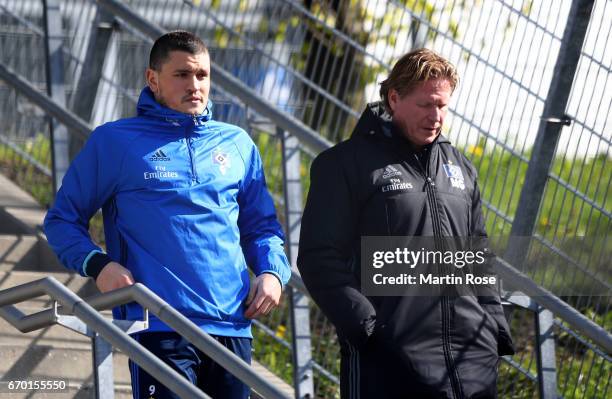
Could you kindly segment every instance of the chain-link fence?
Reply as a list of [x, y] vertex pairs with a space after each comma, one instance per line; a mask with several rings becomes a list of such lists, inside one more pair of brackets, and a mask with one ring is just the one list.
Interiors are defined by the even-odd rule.
[[[472, 160], [479, 172], [488, 230], [493, 237], [517, 234], [517, 219], [530, 229], [537, 238], [525, 251], [521, 262], [513, 263], [542, 286], [559, 295], [572, 290], [562, 298], [608, 331], [610, 327], [610, 251], [609, 238], [612, 204], [607, 194], [612, 176], [610, 158], [612, 91], [610, 87], [612, 60], [612, 3], [608, 1], [530, 1], [372, 0], [350, 1], [239, 0], [223, 1], [133, 0], [123, 2], [151, 23], [169, 29], [185, 29], [196, 32], [207, 42], [213, 60], [279, 109], [293, 115], [334, 143], [348, 137], [366, 103], [378, 100], [378, 87], [399, 55], [423, 45], [442, 53], [456, 65], [462, 79], [451, 104], [444, 134]], [[66, 105], [92, 125], [134, 114], [136, 98], [144, 84], [143, 74], [151, 41], [130, 24], [100, 12], [92, 1], [61, 1]], [[0, 156], [5, 172], [42, 176], [46, 190], [38, 199], [47, 203], [51, 192], [48, 120], [45, 114], [0, 82], [2, 115], [17, 115], [13, 118], [2, 118]], [[14, 1], [0, 0], [0, 60], [43, 91], [45, 87], [43, 6], [39, 0]], [[606, 397], [612, 369], [609, 356], [557, 318], [554, 329], [557, 352], [557, 376], [559, 395], [570, 398]], [[268, 183], [285, 222], [281, 136], [273, 122], [247, 108], [239, 99], [213, 84], [212, 98], [216, 118], [247, 128], [259, 146], [265, 163]], [[499, 387], [500, 397], [537, 397], [539, 388], [533, 311], [516, 309], [510, 318], [519, 353], [502, 364]], [[321, 398], [338, 395], [339, 351], [332, 326], [313, 305], [310, 316], [316, 391]], [[292, 377], [290, 311], [287, 306], [257, 325], [256, 357], [291, 381]], [[580, 48], [574, 80], [560, 85], [557, 73], [568, 61], [566, 49], [572, 45]], [[538, 148], [538, 137], [544, 137], [551, 122], [560, 125], [549, 162]], [[561, 114], [545, 114], [553, 91], [569, 96]], [[302, 147], [300, 176], [306, 194], [312, 151]], [[583, 43], [570, 43], [565, 35], [568, 26], [588, 24]], [[546, 183], [525, 193], [525, 183], [537, 168], [544, 169]], [[521, 197], [537, 204], [535, 211], [522, 210]], [[86, 77], [96, 67], [98, 80]], [[88, 63], [96, 55], [100, 65]]]

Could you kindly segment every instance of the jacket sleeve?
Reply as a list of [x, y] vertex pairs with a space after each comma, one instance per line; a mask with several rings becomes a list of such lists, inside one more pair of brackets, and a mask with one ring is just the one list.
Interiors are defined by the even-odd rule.
[[53, 205], [49, 210], [44, 220], [44, 230], [50, 245], [64, 266], [78, 272], [83, 276], [88, 276], [86, 269], [87, 261], [96, 253], [103, 253], [102, 249], [93, 243], [88, 231], [90, 219], [113, 194], [117, 178], [116, 170], [120, 162], [114, 157], [116, 149], [109, 147], [100, 152], [101, 146], [100, 139], [103, 134], [99, 129], [93, 132], [84, 147], [71, 164], [63, 179]]
[[[510, 332], [510, 329], [503, 310], [500, 297], [498, 290], [486, 285], [479, 286], [478, 297], [478, 301], [484, 310], [491, 315], [498, 325], [498, 354], [501, 356], [514, 354], [515, 350]], [[482, 212], [480, 192], [477, 182], [475, 180], [471, 214], [472, 214], [471, 227], [472, 236], [483, 237], [487, 237], [484, 219]], [[486, 267], [491, 268], [491, 258], [495, 256], [491, 252], [487, 258]], [[490, 274], [495, 274], [493, 270], [489, 270]]]
[[351, 195], [350, 186], [339, 160], [333, 149], [320, 154], [312, 163], [310, 188], [302, 219], [299, 252], [297, 264], [304, 282], [312, 297], [336, 328], [338, 335], [357, 347], [365, 343], [374, 328], [376, 313], [371, 303], [360, 291], [359, 283], [352, 269], [360, 266], [355, 264], [355, 257], [352, 252], [357, 233], [357, 205]]
[[250, 152], [245, 160], [246, 173], [238, 195], [239, 213], [238, 222], [241, 244], [247, 263], [253, 270], [257, 276], [263, 273], [270, 273], [276, 276], [283, 286], [288, 282], [291, 275], [291, 270], [284, 249], [284, 235], [276, 216], [276, 212], [273, 201], [267, 189], [261, 158], [258, 149], [251, 140]]

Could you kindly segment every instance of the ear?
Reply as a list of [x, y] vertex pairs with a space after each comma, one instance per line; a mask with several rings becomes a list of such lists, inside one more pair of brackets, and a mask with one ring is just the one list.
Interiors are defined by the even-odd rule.
[[387, 95], [389, 106], [392, 112], [390, 113], [393, 113], [400, 98], [399, 93], [394, 89], [390, 89]]
[[158, 78], [158, 73], [154, 70], [150, 68], [147, 68], [145, 72], [145, 76], [146, 82], [149, 87], [154, 94], [158, 94], [159, 89]]

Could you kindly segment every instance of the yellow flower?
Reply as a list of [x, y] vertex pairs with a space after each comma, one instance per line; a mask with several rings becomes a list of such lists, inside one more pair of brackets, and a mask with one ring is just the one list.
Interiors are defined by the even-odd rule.
[[275, 335], [280, 338], [284, 338], [286, 330], [286, 327], [283, 325], [279, 325], [277, 328]]
[[469, 145], [467, 150], [468, 152], [469, 153], [473, 155], [480, 156], [483, 154], [483, 148], [480, 146]]

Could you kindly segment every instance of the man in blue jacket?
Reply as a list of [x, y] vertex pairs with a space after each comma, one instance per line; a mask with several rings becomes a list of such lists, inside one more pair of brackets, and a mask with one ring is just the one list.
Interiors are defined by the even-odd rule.
[[[210, 58], [204, 43], [190, 32], [176, 31], [161, 36], [153, 45], [146, 74], [147, 86], [141, 92], [135, 117], [107, 123], [94, 130], [85, 146], [72, 163], [45, 221], [45, 229], [49, 242], [64, 265], [94, 279], [99, 289], [104, 292], [141, 282], [248, 363], [251, 356], [251, 319], [266, 314], [279, 303], [282, 287], [290, 278], [290, 269], [283, 248], [283, 234], [276, 217], [273, 202], [266, 188], [261, 158], [255, 145], [244, 130], [212, 119], [212, 106], [208, 99], [210, 87]], [[135, 336], [141, 343], [213, 397], [246, 398], [250, 389], [152, 316], [149, 330]], [[176, 397], [170, 391], [134, 364], [130, 363], [134, 397], [159, 398]], [[101, 207], [103, 212], [107, 253], [93, 243], [88, 233], [88, 221]], [[142, 317], [142, 309], [135, 303], [114, 309], [114, 318], [134, 320]], [[247, 264], [257, 277], [250, 285]]]

